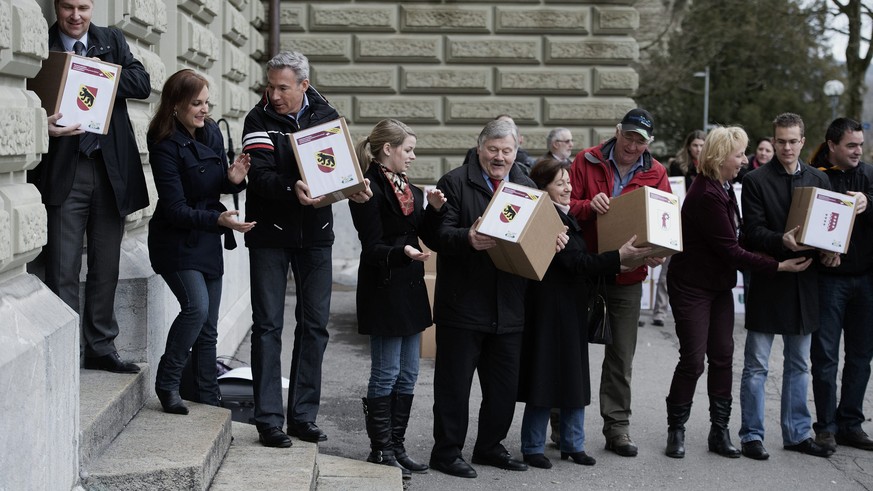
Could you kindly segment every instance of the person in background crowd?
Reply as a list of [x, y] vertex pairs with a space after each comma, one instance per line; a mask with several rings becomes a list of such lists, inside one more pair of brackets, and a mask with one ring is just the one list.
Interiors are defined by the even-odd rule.
[[546, 143], [548, 149], [546, 153], [537, 160], [537, 162], [551, 158], [563, 163], [572, 164], [573, 137], [569, 129], [565, 128], [554, 128], [547, 134]]
[[[424, 227], [425, 216], [432, 217], [436, 215], [424, 211], [424, 192], [409, 182], [406, 172], [415, 158], [416, 137], [412, 129], [398, 120], [386, 119], [376, 124], [369, 135], [358, 143], [356, 152], [370, 182], [373, 197], [364, 203], [349, 202], [352, 219], [362, 246], [358, 272], [356, 300], [359, 333], [370, 336], [371, 369], [367, 393], [364, 403], [367, 431], [371, 444], [368, 462], [399, 467], [406, 478], [413, 472], [427, 472], [428, 466], [415, 461], [407, 455], [404, 444], [418, 374], [421, 332], [433, 323], [424, 277], [423, 262], [428, 260], [431, 254], [422, 252], [417, 233]], [[427, 194], [428, 204], [437, 212], [446, 200], [440, 191], [432, 190]]]
[[[671, 164], [669, 170], [669, 176], [685, 176], [686, 193], [694, 179], [699, 173], [699, 159], [706, 135], [702, 130], [694, 130], [686, 136], [683, 146]], [[659, 327], [664, 325], [666, 315], [667, 305], [669, 300], [667, 286], [667, 275], [671, 258], [667, 257], [661, 268], [655, 289], [652, 324]]]
[[[829, 457], [833, 452], [816, 444], [811, 435], [811, 417], [807, 404], [807, 388], [809, 384], [808, 363], [812, 333], [819, 328], [818, 267], [810, 267], [796, 274], [781, 272], [771, 275], [753, 270], [746, 307], [745, 325], [747, 330], [740, 395], [742, 423], [739, 434], [741, 439], [743, 456], [763, 461], [770, 456], [764, 446], [764, 392], [769, 370], [769, 358], [775, 334], [781, 335], [784, 346], [781, 418], [783, 448], [787, 450], [822, 457]], [[804, 142], [804, 124], [799, 115], [784, 112], [774, 119], [776, 157], [768, 163], [746, 175], [743, 180], [742, 205], [744, 247], [751, 251], [766, 254], [779, 261], [800, 257], [818, 258], [826, 268], [839, 265], [839, 254], [812, 251], [809, 247], [797, 243], [795, 233], [784, 234], [794, 187], [808, 186], [830, 189], [830, 182], [824, 173], [805, 164], [799, 158]]]
[[[309, 60], [301, 53], [283, 51], [266, 63], [267, 86], [263, 97], [246, 116], [243, 131], [243, 150], [252, 157], [247, 193], [246, 219], [262, 224], [246, 235], [246, 245], [249, 249], [252, 313], [251, 353], [255, 408], [254, 418], [261, 444], [270, 447], [290, 447], [292, 442], [288, 435], [310, 442], [324, 441], [328, 438], [316, 424], [320, 402], [322, 363], [329, 336], [327, 326], [330, 310], [332, 275], [333, 216], [331, 206], [315, 207], [324, 197], [309, 196], [308, 186], [302, 181], [288, 135], [339, 118], [338, 113], [309, 82]], [[285, 297], [289, 267], [293, 273], [296, 296], [295, 317], [296, 321], [287, 404], [287, 436], [281, 429], [285, 421], [280, 370], [281, 336], [284, 325]], [[354, 201], [365, 202], [371, 194], [368, 188], [350, 197]]]
[[739, 239], [742, 222], [731, 182], [746, 161], [744, 153], [749, 138], [740, 127], [720, 127], [712, 130], [706, 138], [698, 166], [699, 174], [694, 180], [682, 206], [683, 251], [673, 256], [667, 280], [679, 344], [679, 358], [666, 401], [668, 426], [666, 456], [681, 459], [685, 454], [685, 424], [689, 418], [696, 385], [708, 361], [707, 382], [711, 427], [708, 439], [709, 450], [724, 456], [736, 458], [741, 454], [731, 443], [728, 427], [731, 411], [734, 309], [732, 290], [736, 283], [736, 270], [743, 267], [767, 274], [783, 271], [795, 272], [805, 270], [812, 261], [806, 257], [793, 258], [778, 262], [774, 259], [749, 252], [741, 247]]
[[[428, 213], [439, 213], [438, 226], [426, 229], [423, 238], [438, 254], [434, 315], [436, 326], [436, 356], [434, 378], [434, 446], [431, 453], [430, 468], [456, 477], [475, 478], [478, 474], [462, 457], [468, 427], [470, 390], [474, 373], [479, 374], [483, 395], [478, 421], [478, 432], [472, 458], [474, 464], [493, 466], [506, 470], [527, 471], [527, 464], [513, 458], [502, 443], [512, 423], [518, 387], [519, 361], [524, 323], [524, 295], [529, 280], [497, 269], [486, 251], [496, 245], [496, 239], [478, 232], [477, 228], [493, 194], [504, 181], [533, 187], [533, 182], [515, 165], [518, 136], [516, 125], [507, 121], [494, 120], [485, 125], [479, 136], [475, 159], [447, 173], [437, 182], [447, 201], [438, 212], [428, 207]], [[568, 237], [562, 232], [556, 238], [556, 248], [562, 249]]]
[[589, 286], [598, 274], [616, 275], [622, 263], [639, 259], [651, 253], [651, 248], [637, 248], [633, 247], [634, 236], [618, 250], [595, 255], [589, 254], [578, 223], [572, 216], [568, 216], [571, 188], [568, 170], [570, 164], [546, 157], [534, 165], [530, 176], [539, 189], [546, 190], [568, 232], [569, 240], [565, 249], [556, 255], [541, 282], [530, 282], [525, 301], [525, 327], [523, 336], [518, 400], [526, 403], [521, 429], [521, 449], [525, 462], [534, 467], [547, 469], [553, 466], [544, 453], [546, 429], [551, 407], [560, 408], [560, 457], [582, 465], [594, 465], [597, 461], [585, 452], [584, 416], [586, 407], [590, 402], [590, 382], [588, 356], [587, 309], [589, 294]]
[[256, 224], [237, 221], [238, 210], [227, 210], [220, 201], [220, 194], [241, 192], [245, 187], [245, 178], [250, 166], [249, 156], [243, 153], [228, 167], [222, 136], [217, 124], [209, 116], [209, 89], [207, 79], [188, 68], [172, 75], [165, 82], [158, 105], [147, 134], [150, 160], [158, 196], [155, 212], [149, 223], [148, 244], [152, 267], [165, 281], [182, 307], [168, 333], [166, 347], [157, 369], [155, 390], [165, 412], [180, 414], [189, 413], [179, 394], [182, 372], [190, 356], [197, 402], [218, 406], [221, 398], [217, 380], [216, 357], [219, 306], [221, 298], [223, 267], [222, 234], [229, 248], [237, 247], [231, 231], [249, 232]]
[[760, 167], [766, 164], [773, 158], [775, 151], [772, 138], [768, 137], [758, 138], [756, 144], [756, 148], [754, 154], [748, 156], [748, 163], [743, 167], [734, 182], [742, 182], [743, 178], [747, 173]]
[[[600, 145], [589, 148], [578, 153], [570, 169], [570, 178], [572, 186], [570, 212], [579, 222], [587, 245], [596, 254], [597, 237], [596, 222], [598, 216], [609, 212], [610, 199], [647, 185], [670, 193], [670, 188], [665, 167], [655, 160], [647, 149], [653, 138], [653, 119], [650, 113], [642, 109], [633, 109], [627, 113], [617, 125], [614, 137]], [[603, 433], [606, 439], [606, 448], [621, 456], [632, 457], [637, 455], [639, 449], [630, 437], [631, 393], [632, 366], [636, 346], [642, 288], [641, 284], [647, 273], [647, 267], [655, 267], [663, 263], [665, 259], [648, 257], [644, 266], [607, 279], [607, 301], [614, 342], [605, 348], [600, 387], [600, 410], [604, 420]]]
[[[873, 213], [867, 207], [873, 195], [873, 166], [861, 161], [864, 138], [863, 128], [859, 122], [846, 118], [838, 118], [831, 123], [826, 132], [826, 141], [821, 144], [812, 160], [812, 164], [827, 174], [833, 191], [855, 195], [857, 213], [847, 252], [841, 256], [839, 266], [821, 271], [819, 276], [820, 328], [813, 333], [811, 348], [812, 383], [817, 419], [813, 425], [818, 445], [834, 451], [837, 444], [873, 451], [873, 442], [863, 430], [862, 425], [866, 420], [863, 410], [863, 402], [871, 372], [873, 356], [873, 245]], [[837, 378], [840, 354], [840, 339], [844, 332], [844, 355], [839, 402], [837, 396]]]
[[[107, 134], [86, 133], [78, 124], [61, 127], [56, 124], [63, 116], [59, 113], [48, 116], [49, 147], [38, 167], [27, 176], [40, 191], [47, 215], [47, 242], [42, 254], [45, 268], [45, 284], [75, 312], [81, 315], [81, 353], [84, 357], [84, 368], [121, 373], [137, 373], [140, 367], [120, 358], [115, 345], [119, 330], [114, 311], [125, 216], [147, 206], [149, 200], [142, 163], [127, 108], [127, 99], [147, 99], [151, 93], [150, 77], [143, 66], [132, 54], [123, 34], [119, 29], [99, 27], [91, 22], [94, 11], [94, 0], [54, 0], [57, 21], [48, 30], [48, 50], [72, 52], [122, 66]], [[83, 249], [87, 236], [87, 270], [84, 307], [80, 310], [80, 278]]]

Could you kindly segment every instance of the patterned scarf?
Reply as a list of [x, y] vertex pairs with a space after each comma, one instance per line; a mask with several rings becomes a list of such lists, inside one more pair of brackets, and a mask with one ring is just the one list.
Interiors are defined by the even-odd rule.
[[380, 169], [393, 189], [403, 214], [407, 216], [411, 215], [414, 209], [414, 201], [412, 191], [406, 173], [395, 173], [386, 168], [383, 164], [378, 163]]

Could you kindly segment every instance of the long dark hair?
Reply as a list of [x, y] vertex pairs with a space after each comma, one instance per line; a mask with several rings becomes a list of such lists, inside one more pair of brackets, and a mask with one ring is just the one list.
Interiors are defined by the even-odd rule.
[[692, 142], [698, 139], [705, 142], [706, 134], [701, 130], [694, 130], [687, 135], [684, 141], [683, 146], [677, 154], [676, 159], [679, 165], [683, 175], [687, 176], [693, 166], [693, 160], [690, 154], [690, 147]]
[[208, 80], [203, 76], [190, 69], [184, 69], [175, 73], [166, 80], [157, 109], [150, 123], [147, 135], [148, 140], [152, 142], [159, 142], [169, 137], [176, 129], [177, 121], [175, 114], [177, 107], [185, 106], [201, 92], [204, 87], [208, 87]]

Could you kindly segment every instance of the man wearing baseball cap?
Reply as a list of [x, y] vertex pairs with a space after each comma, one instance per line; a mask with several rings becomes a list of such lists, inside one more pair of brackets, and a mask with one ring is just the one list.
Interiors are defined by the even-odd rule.
[[[657, 162], [647, 150], [653, 138], [653, 118], [647, 110], [633, 109], [627, 113], [616, 127], [615, 136], [602, 144], [584, 150], [578, 153], [570, 169], [570, 176], [572, 187], [570, 213], [579, 220], [589, 252], [598, 253], [596, 224], [597, 216], [608, 213], [610, 199], [647, 185], [671, 193], [664, 165]], [[607, 299], [610, 321], [613, 331], [613, 343], [605, 347], [600, 388], [600, 410], [604, 420], [603, 433], [606, 439], [606, 448], [624, 457], [635, 457], [638, 451], [629, 434], [629, 420], [631, 413], [631, 384], [632, 364], [636, 345], [642, 288], [641, 284], [647, 274], [647, 266], [654, 267], [664, 262], [664, 258], [646, 258], [646, 265], [607, 279]]]

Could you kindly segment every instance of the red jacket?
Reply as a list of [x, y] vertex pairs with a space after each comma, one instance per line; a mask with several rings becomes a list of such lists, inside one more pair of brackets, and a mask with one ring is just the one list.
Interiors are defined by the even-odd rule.
[[[596, 222], [597, 213], [590, 206], [590, 201], [596, 195], [602, 192], [611, 197], [613, 188], [613, 175], [614, 169], [607, 159], [617, 140], [612, 138], [601, 145], [589, 148], [578, 153], [569, 171], [572, 187], [570, 212], [580, 223], [586, 244], [592, 253], [598, 253]], [[645, 186], [653, 187], [669, 193], [672, 192], [669, 183], [665, 167], [655, 160], [647, 150], [643, 155], [643, 166], [632, 178], [622, 191], [623, 194]], [[616, 284], [628, 285], [641, 282], [647, 277], [647, 266], [641, 266], [637, 269], [616, 275]]]

